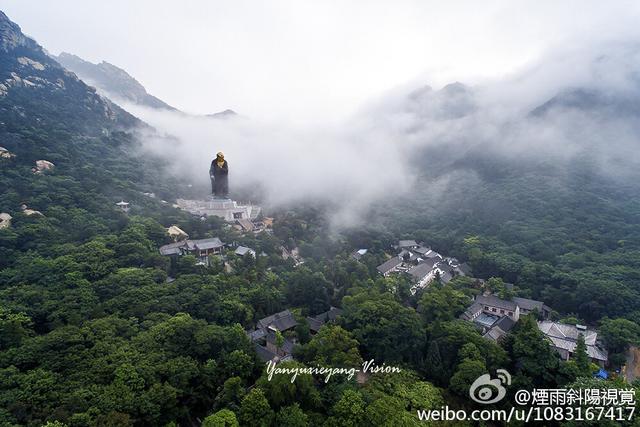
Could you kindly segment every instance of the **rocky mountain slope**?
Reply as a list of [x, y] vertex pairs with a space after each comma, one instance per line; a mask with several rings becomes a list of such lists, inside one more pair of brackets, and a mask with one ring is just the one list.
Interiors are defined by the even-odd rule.
[[93, 86], [110, 98], [116, 101], [123, 100], [137, 104], [157, 109], [175, 110], [176, 109], [156, 97], [148, 93], [144, 87], [133, 77], [124, 70], [116, 66], [105, 61], [97, 64], [86, 61], [75, 55], [64, 52], [55, 58], [59, 63], [75, 73], [84, 81]]
[[[146, 175], [160, 173], [158, 166], [147, 168], [147, 163], [155, 161], [137, 155], [138, 142], [136, 136], [138, 131], [153, 132], [147, 125], [98, 93], [48, 55], [40, 45], [22, 33], [20, 27], [11, 21], [4, 13], [0, 12], [0, 145], [11, 154], [2, 160], [0, 206], [4, 211], [14, 212], [22, 202], [33, 200], [37, 197], [52, 200], [59, 196], [55, 192], [44, 195], [37, 190], [38, 182], [31, 182], [30, 171], [38, 160], [46, 160], [56, 165], [54, 176], [77, 180], [87, 187], [87, 195], [97, 200], [100, 196], [95, 191], [105, 194], [121, 194], [126, 182], [126, 187], [154, 180]], [[46, 210], [46, 202], [33, 206], [39, 210]], [[68, 199], [67, 204], [74, 204]]]
[[[9, 20], [5, 14], [0, 11], [0, 91], [0, 115], [3, 119], [0, 123], [0, 132], [9, 132], [13, 129], [28, 126], [42, 127], [46, 126], [57, 127], [63, 126], [85, 131], [99, 131], [136, 125], [138, 121], [115, 104], [97, 94], [95, 90], [84, 83], [75, 75], [50, 58], [36, 42], [22, 34], [19, 26]], [[64, 119], [71, 116], [75, 119], [70, 121]], [[85, 126], [90, 122], [91, 126]]]
[[[64, 52], [54, 58], [62, 65], [76, 74], [84, 81], [97, 89], [99, 93], [116, 102], [130, 102], [138, 105], [155, 109], [180, 112], [178, 110], [156, 97], [148, 93], [144, 86], [123, 69], [105, 61], [95, 64], [69, 53]], [[227, 119], [237, 117], [237, 113], [229, 108], [219, 112], [204, 115], [207, 117], [217, 119]]]

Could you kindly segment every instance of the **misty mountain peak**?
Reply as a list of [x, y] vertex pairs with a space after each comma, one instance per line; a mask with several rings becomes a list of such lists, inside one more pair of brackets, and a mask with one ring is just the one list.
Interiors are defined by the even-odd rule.
[[176, 109], [147, 92], [143, 85], [123, 69], [105, 61], [95, 64], [69, 53], [63, 52], [56, 58], [62, 65], [76, 73], [80, 78], [89, 84], [96, 87], [103, 94], [117, 102], [121, 100], [157, 109], [175, 110]]
[[411, 100], [418, 100], [424, 97], [433, 92], [433, 88], [432, 87], [428, 85], [424, 85], [424, 86], [414, 90], [410, 93], [409, 92], [408, 98]]
[[601, 117], [606, 117], [611, 116], [615, 117], [636, 116], [640, 115], [640, 101], [635, 93], [617, 93], [613, 91], [606, 91], [596, 88], [585, 88], [581, 87], [564, 89], [550, 99], [531, 111], [530, 115], [536, 117], [543, 117], [553, 112], [566, 111], [572, 111], [597, 114]]
[[471, 91], [470, 87], [460, 82], [456, 81], [456, 82], [448, 84], [441, 89], [442, 92], [448, 94], [452, 95], [455, 94], [462, 94], [467, 93]]
[[412, 92], [408, 96], [408, 101], [405, 108], [410, 112], [420, 117], [440, 120], [457, 119], [468, 115], [476, 110], [476, 104], [472, 88], [459, 82], [455, 82], [447, 85], [439, 90], [435, 90], [430, 86], [424, 86]]
[[207, 117], [216, 118], [230, 118], [238, 115], [234, 110], [230, 109], [224, 109], [226, 110], [215, 113], [206, 115]]

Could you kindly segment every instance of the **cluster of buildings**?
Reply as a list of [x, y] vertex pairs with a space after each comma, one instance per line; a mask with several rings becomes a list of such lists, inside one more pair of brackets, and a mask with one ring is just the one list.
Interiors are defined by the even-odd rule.
[[[254, 346], [257, 354], [260, 359], [265, 362], [270, 361], [285, 361], [293, 359], [293, 348], [298, 342], [294, 330], [298, 323], [293, 313], [289, 309], [268, 316], [258, 321], [254, 330], [247, 331], [247, 334]], [[342, 313], [341, 309], [331, 307], [328, 311], [313, 317], [306, 317], [311, 334], [316, 334], [323, 325], [328, 322], [333, 322]], [[278, 343], [278, 333], [283, 337], [282, 342]]]
[[[160, 255], [169, 256], [173, 256], [194, 255], [198, 260], [198, 264], [203, 265], [209, 265], [209, 256], [214, 255], [223, 255], [226, 246], [235, 247], [234, 254], [242, 257], [247, 256], [257, 257], [256, 251], [248, 247], [234, 244], [230, 245], [226, 245], [217, 237], [201, 239], [196, 240], [187, 238], [159, 247]], [[168, 229], [168, 233], [181, 238], [188, 235], [175, 226]]]
[[161, 255], [168, 256], [173, 256], [192, 255], [198, 258], [198, 263], [204, 265], [209, 265], [209, 255], [222, 255], [225, 245], [219, 238], [215, 237], [213, 238], [201, 239], [195, 240], [187, 239], [161, 246], [159, 250]]
[[242, 204], [230, 199], [216, 199], [212, 198], [207, 200], [194, 200], [178, 199], [175, 206], [198, 216], [204, 217], [213, 215], [221, 218], [228, 222], [234, 223], [238, 220], [256, 220], [260, 214], [261, 208], [258, 206], [250, 204]]
[[492, 294], [477, 295], [473, 302], [461, 316], [461, 319], [472, 322], [477, 327], [484, 337], [496, 342], [508, 334], [522, 316], [534, 313], [542, 320], [538, 320], [538, 327], [548, 340], [550, 344], [559, 354], [563, 360], [569, 360], [575, 351], [579, 335], [584, 337], [588, 355], [594, 363], [604, 366], [608, 358], [606, 350], [600, 344], [597, 339], [597, 332], [589, 329], [583, 325], [564, 324], [548, 320], [552, 310], [544, 302], [520, 297], [513, 297], [509, 299], [504, 299]]
[[499, 298], [495, 295], [489, 294], [478, 295], [473, 302], [461, 316], [462, 319], [473, 322], [480, 330], [483, 336], [494, 341], [498, 341], [511, 330], [520, 317], [536, 311], [544, 319], [549, 317], [551, 309], [542, 302], [526, 298], [514, 297], [508, 300]]
[[[521, 297], [501, 298], [489, 292], [475, 297], [472, 303], [460, 317], [474, 324], [485, 338], [497, 342], [510, 332], [521, 317], [535, 312], [539, 318], [538, 327], [563, 360], [569, 360], [575, 352], [579, 335], [584, 337], [588, 355], [594, 363], [604, 366], [608, 358], [607, 352], [601, 345], [597, 338], [597, 332], [582, 325], [564, 324], [548, 320], [552, 309], [541, 301]], [[461, 263], [455, 258], [443, 256], [423, 243], [419, 243], [414, 240], [400, 240], [395, 247], [397, 254], [377, 267], [378, 272], [385, 277], [394, 274], [402, 273], [410, 276], [414, 284], [411, 293], [428, 286], [436, 277], [443, 283], [447, 283], [457, 276], [471, 276], [471, 268], [465, 263]], [[360, 249], [351, 255], [358, 260], [367, 253], [366, 249]]]
[[411, 276], [414, 284], [410, 291], [414, 293], [418, 290], [425, 287], [437, 277], [444, 283], [448, 283], [452, 278], [458, 275], [463, 276], [471, 274], [471, 268], [465, 263], [460, 263], [457, 259], [449, 257], [444, 257], [434, 250], [422, 243], [418, 243], [414, 240], [400, 240], [395, 248], [398, 250], [397, 255], [392, 257], [382, 264], [377, 267], [378, 272], [386, 277], [394, 273], [405, 273]]
[[246, 233], [252, 233], [256, 234], [262, 232], [271, 232], [274, 220], [273, 218], [267, 217], [263, 217], [260, 219], [251, 219], [243, 218], [235, 220], [233, 227], [237, 230]]
[[214, 255], [222, 256], [226, 247], [234, 249], [234, 254], [241, 257], [250, 256], [256, 258], [257, 254], [255, 250], [249, 247], [239, 245], [236, 241], [229, 244], [225, 244], [217, 237], [202, 239], [189, 239], [189, 235], [178, 226], [174, 225], [167, 228], [167, 233], [171, 238], [175, 242], [161, 246], [159, 250], [161, 255], [170, 256], [192, 255], [198, 258], [198, 264], [203, 265], [209, 265], [209, 256]]
[[591, 360], [601, 366], [605, 364], [608, 359], [607, 351], [599, 344], [597, 332], [589, 329], [583, 325], [577, 325], [563, 324], [546, 320], [537, 323], [540, 329], [550, 341], [563, 360], [569, 360], [575, 351], [576, 346], [579, 334], [583, 336], [585, 341], [587, 353]]
[[207, 200], [194, 200], [178, 199], [174, 207], [184, 210], [198, 216], [203, 220], [210, 216], [216, 216], [223, 219], [230, 224], [237, 230], [244, 233], [252, 233], [271, 232], [274, 220], [273, 218], [269, 217], [260, 216], [261, 211], [261, 207], [250, 204], [243, 204], [230, 199], [216, 199], [212, 198]]

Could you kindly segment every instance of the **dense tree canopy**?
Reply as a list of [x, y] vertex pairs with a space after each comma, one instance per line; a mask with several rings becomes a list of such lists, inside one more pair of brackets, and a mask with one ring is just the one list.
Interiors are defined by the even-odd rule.
[[[466, 393], [477, 376], [508, 368], [517, 387], [627, 388], [622, 377], [596, 382], [582, 339], [571, 362], [563, 363], [538, 328], [534, 316], [524, 316], [500, 343], [483, 338], [480, 329], [459, 318], [477, 293], [489, 290], [506, 299], [516, 295], [541, 299], [568, 322], [583, 321], [596, 328], [609, 349], [611, 368], [621, 366], [630, 347], [640, 345], [640, 201], [637, 180], [620, 180], [598, 172], [590, 158], [577, 158], [567, 167], [469, 153], [454, 165], [417, 151], [412, 160], [420, 177], [405, 197], [391, 197], [373, 206], [359, 226], [336, 230], [330, 220], [333, 204], [311, 202], [268, 212], [275, 217], [272, 232], [242, 233], [218, 218], [201, 218], [171, 207], [177, 197], [202, 197], [201, 189], [172, 175], [165, 160], [140, 152], [139, 134], [154, 131], [64, 70], [31, 40], [0, 54], [0, 81], [11, 77], [25, 55], [47, 65], [33, 71], [44, 85], [16, 86], [0, 97], [0, 144], [16, 156], [0, 160], [0, 211], [12, 214], [11, 224], [0, 230], [0, 425], [40, 427], [131, 426], [418, 426], [417, 410], [439, 408], [447, 402], [463, 408], [472, 407]], [[361, 367], [364, 361], [400, 368], [399, 372], [336, 376], [326, 383], [321, 375], [301, 374], [292, 383], [288, 375], [269, 376], [246, 332], [261, 318], [290, 308], [299, 323], [296, 329], [275, 333], [278, 348], [291, 338], [295, 360], [282, 362], [277, 366], [302, 369], [310, 366]], [[460, 276], [445, 284], [440, 279], [414, 294], [408, 275], [381, 276], [375, 268], [396, 251], [392, 246], [401, 238], [422, 240], [436, 250], [469, 263], [480, 282]], [[171, 240], [165, 228], [177, 224], [193, 238], [219, 237], [224, 243], [250, 246], [258, 257], [236, 257], [231, 247], [204, 266], [195, 256], [165, 257], [157, 249]], [[343, 309], [342, 314], [313, 334], [306, 317], [325, 312], [332, 306]], [[54, 170], [33, 174], [32, 167], [39, 158], [55, 163]], [[303, 265], [282, 256], [283, 248], [303, 256]], [[132, 209], [125, 215], [114, 203], [129, 200]], [[369, 251], [357, 261], [351, 254], [360, 247]], [[29, 214], [22, 205], [41, 213]], [[461, 170], [460, 179], [449, 178]]]

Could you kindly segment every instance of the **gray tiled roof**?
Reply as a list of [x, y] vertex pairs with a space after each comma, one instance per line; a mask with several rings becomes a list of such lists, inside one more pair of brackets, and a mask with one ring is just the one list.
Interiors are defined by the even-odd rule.
[[398, 246], [400, 248], [404, 248], [409, 247], [418, 246], [417, 242], [414, 240], [400, 240]]
[[541, 301], [518, 297], [513, 297], [512, 300], [522, 309], [529, 311], [536, 309], [542, 313], [543, 309], [544, 303]]
[[326, 322], [333, 321], [340, 315], [344, 312], [340, 309], [335, 307], [331, 307], [328, 311], [317, 315], [313, 317], [307, 317], [311, 331], [318, 331]]
[[597, 337], [597, 332], [592, 330], [588, 330], [581, 331], [574, 325], [563, 324], [551, 321], [543, 321], [538, 323], [539, 329], [547, 336], [577, 341], [579, 333], [583, 334], [586, 344], [591, 345], [595, 344]]
[[501, 329], [500, 327], [494, 326], [488, 332], [483, 335], [483, 337], [491, 340], [495, 342], [496, 342], [505, 335], [506, 335], [506, 332]]
[[452, 267], [450, 266], [444, 262], [439, 262], [436, 266], [437, 269], [440, 270], [441, 274], [440, 275], [440, 279], [442, 283], [448, 283], [453, 277], [452, 273], [451, 275]]
[[[293, 348], [295, 344], [290, 340], [286, 338], [285, 338], [281, 347], [280, 348], [284, 353], [290, 354], [293, 352]], [[266, 337], [266, 341], [270, 343], [275, 345], [276, 343], [276, 339], [275, 334], [271, 333], [269, 333]]]
[[161, 246], [159, 249], [161, 255], [174, 255], [179, 254], [182, 252], [182, 248], [186, 248], [186, 242], [182, 241], [184, 242], [178, 242], [165, 245]]
[[430, 274], [433, 269], [433, 263], [426, 261], [415, 266], [408, 270], [408, 272], [413, 278], [417, 280], [423, 280], [426, 276]]
[[513, 327], [516, 323], [517, 322], [510, 317], [508, 316], [503, 316], [502, 318], [498, 320], [494, 326], [494, 327], [498, 327], [504, 331], [509, 332]]
[[578, 335], [583, 334], [587, 348], [587, 353], [589, 357], [598, 360], [605, 361], [608, 359], [606, 351], [597, 346], [597, 332], [590, 330], [580, 330], [574, 325], [567, 325], [549, 321], [542, 321], [537, 323], [539, 328], [550, 340], [554, 347], [573, 353], [577, 344]]
[[476, 302], [487, 306], [500, 308], [511, 311], [515, 311], [517, 305], [513, 301], [509, 301], [503, 300], [493, 295], [483, 296], [485, 295], [478, 295], [476, 298]]
[[291, 312], [288, 309], [264, 318], [258, 321], [258, 328], [262, 328], [266, 329], [270, 326], [274, 327], [280, 331], [284, 331], [292, 328], [296, 326], [297, 322], [295, 318]]
[[465, 320], [471, 320], [477, 314], [482, 311], [483, 307], [483, 305], [477, 302], [475, 302], [465, 310], [465, 312], [459, 317]]
[[392, 270], [399, 265], [402, 261], [396, 256], [388, 260], [382, 264], [377, 267], [378, 273], [379, 271], [382, 275]]
[[189, 241], [196, 249], [200, 250], [204, 250], [218, 248], [225, 246], [220, 239], [216, 237], [213, 238], [202, 239], [196, 240], [191, 240]]
[[341, 308], [331, 307], [329, 310], [314, 317], [317, 319], [325, 321], [333, 321], [344, 312]]
[[497, 341], [508, 333], [514, 326], [516, 322], [508, 316], [503, 316], [499, 318], [483, 336], [494, 341]]
[[238, 246], [234, 253], [237, 255], [242, 256], [243, 256], [249, 253], [252, 254], [256, 253], [255, 252], [253, 249], [246, 247], [242, 246]]
[[453, 279], [453, 278], [452, 274], [448, 272], [445, 272], [441, 274], [440, 277], [441, 282], [446, 284], [447, 283]]
[[[548, 337], [554, 347], [568, 351], [570, 353], [574, 353], [577, 344], [576, 342], [554, 337]], [[603, 361], [607, 361], [608, 357], [606, 352], [599, 348], [594, 345], [587, 345], [587, 355], [591, 358]]]
[[433, 258], [442, 259], [442, 255], [441, 255], [435, 251], [431, 250], [424, 254], [424, 257], [429, 258]]
[[427, 247], [421, 246], [415, 249], [413, 249], [411, 250], [421, 255], [423, 255], [429, 252], [431, 249]]
[[247, 333], [252, 342], [260, 339], [266, 336], [266, 332], [265, 329], [256, 329], [256, 330], [248, 332]]
[[307, 317], [306, 319], [309, 325], [310, 330], [316, 332], [325, 324], [321, 321], [311, 317]]
[[265, 347], [256, 343], [254, 346], [257, 355], [260, 360], [264, 362], [267, 362], [274, 359], [277, 355]]
[[415, 257], [415, 254], [405, 249], [404, 249], [396, 256], [399, 258], [404, 260], [411, 259], [412, 256]]
[[189, 251], [213, 249], [216, 248], [223, 247], [224, 245], [219, 238], [215, 237], [215, 238], [202, 239], [198, 240], [186, 240], [161, 246], [159, 250], [162, 255], [172, 255], [181, 254], [184, 250]]

